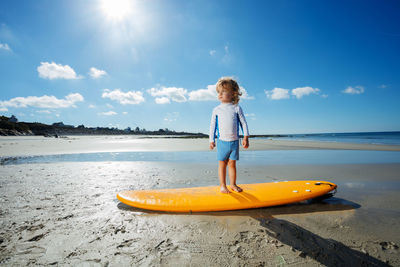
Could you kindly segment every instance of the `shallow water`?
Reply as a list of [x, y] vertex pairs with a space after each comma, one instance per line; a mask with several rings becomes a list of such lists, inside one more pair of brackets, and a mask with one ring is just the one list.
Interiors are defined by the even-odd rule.
[[[276, 150], [272, 151], [240, 151], [240, 164], [251, 165], [270, 165], [293, 164], [370, 164], [375, 163], [379, 164], [386, 163], [400, 163], [400, 152], [394, 151], [372, 151], [350, 150]], [[113, 152], [91, 153], [69, 154], [19, 157], [8, 157], [0, 159], [2, 165], [16, 164], [39, 163], [72, 162], [93, 162], [116, 161], [138, 161], [161, 162], [172, 162], [211, 163], [216, 162], [216, 152], [211, 152], [197, 151], [195, 152]]]

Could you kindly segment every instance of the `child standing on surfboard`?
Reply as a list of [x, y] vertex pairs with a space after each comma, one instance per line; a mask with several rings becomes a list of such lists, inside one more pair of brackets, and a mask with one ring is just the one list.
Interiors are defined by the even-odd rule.
[[[242, 143], [243, 148], [247, 149], [250, 145], [248, 140], [249, 134], [247, 123], [241, 107], [238, 104], [241, 93], [237, 82], [229, 77], [221, 77], [216, 84], [216, 90], [218, 93], [218, 98], [221, 104], [214, 108], [212, 113], [210, 127], [209, 141], [211, 150], [217, 145], [217, 158], [219, 162], [219, 166], [218, 170], [221, 189], [220, 189], [222, 193], [231, 193], [226, 185], [226, 169], [228, 165], [229, 170], [230, 186], [233, 191], [238, 192], [244, 191], [236, 183], [236, 161], [239, 160], [239, 124], [242, 128], [244, 137]], [[215, 138], [217, 136], [217, 142], [215, 145]]]

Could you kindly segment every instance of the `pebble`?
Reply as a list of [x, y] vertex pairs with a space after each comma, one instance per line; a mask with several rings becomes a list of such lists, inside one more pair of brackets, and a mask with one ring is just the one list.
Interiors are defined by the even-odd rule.
[[304, 252], [302, 251], [300, 252], [299, 252], [298, 256], [304, 258], [308, 255]]

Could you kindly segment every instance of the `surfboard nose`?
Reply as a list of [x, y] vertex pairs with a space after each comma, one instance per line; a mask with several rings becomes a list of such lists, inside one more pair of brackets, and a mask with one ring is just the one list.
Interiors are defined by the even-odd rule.
[[333, 183], [324, 181], [320, 181], [313, 183], [316, 185], [328, 185], [332, 187], [334, 189], [338, 188], [337, 187], [337, 185]]

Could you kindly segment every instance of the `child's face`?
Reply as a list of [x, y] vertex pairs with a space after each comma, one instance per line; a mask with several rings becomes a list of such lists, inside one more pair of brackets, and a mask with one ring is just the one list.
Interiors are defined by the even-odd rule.
[[221, 88], [218, 92], [218, 99], [223, 103], [231, 103], [233, 100], [233, 95], [231, 91], [224, 88]]

